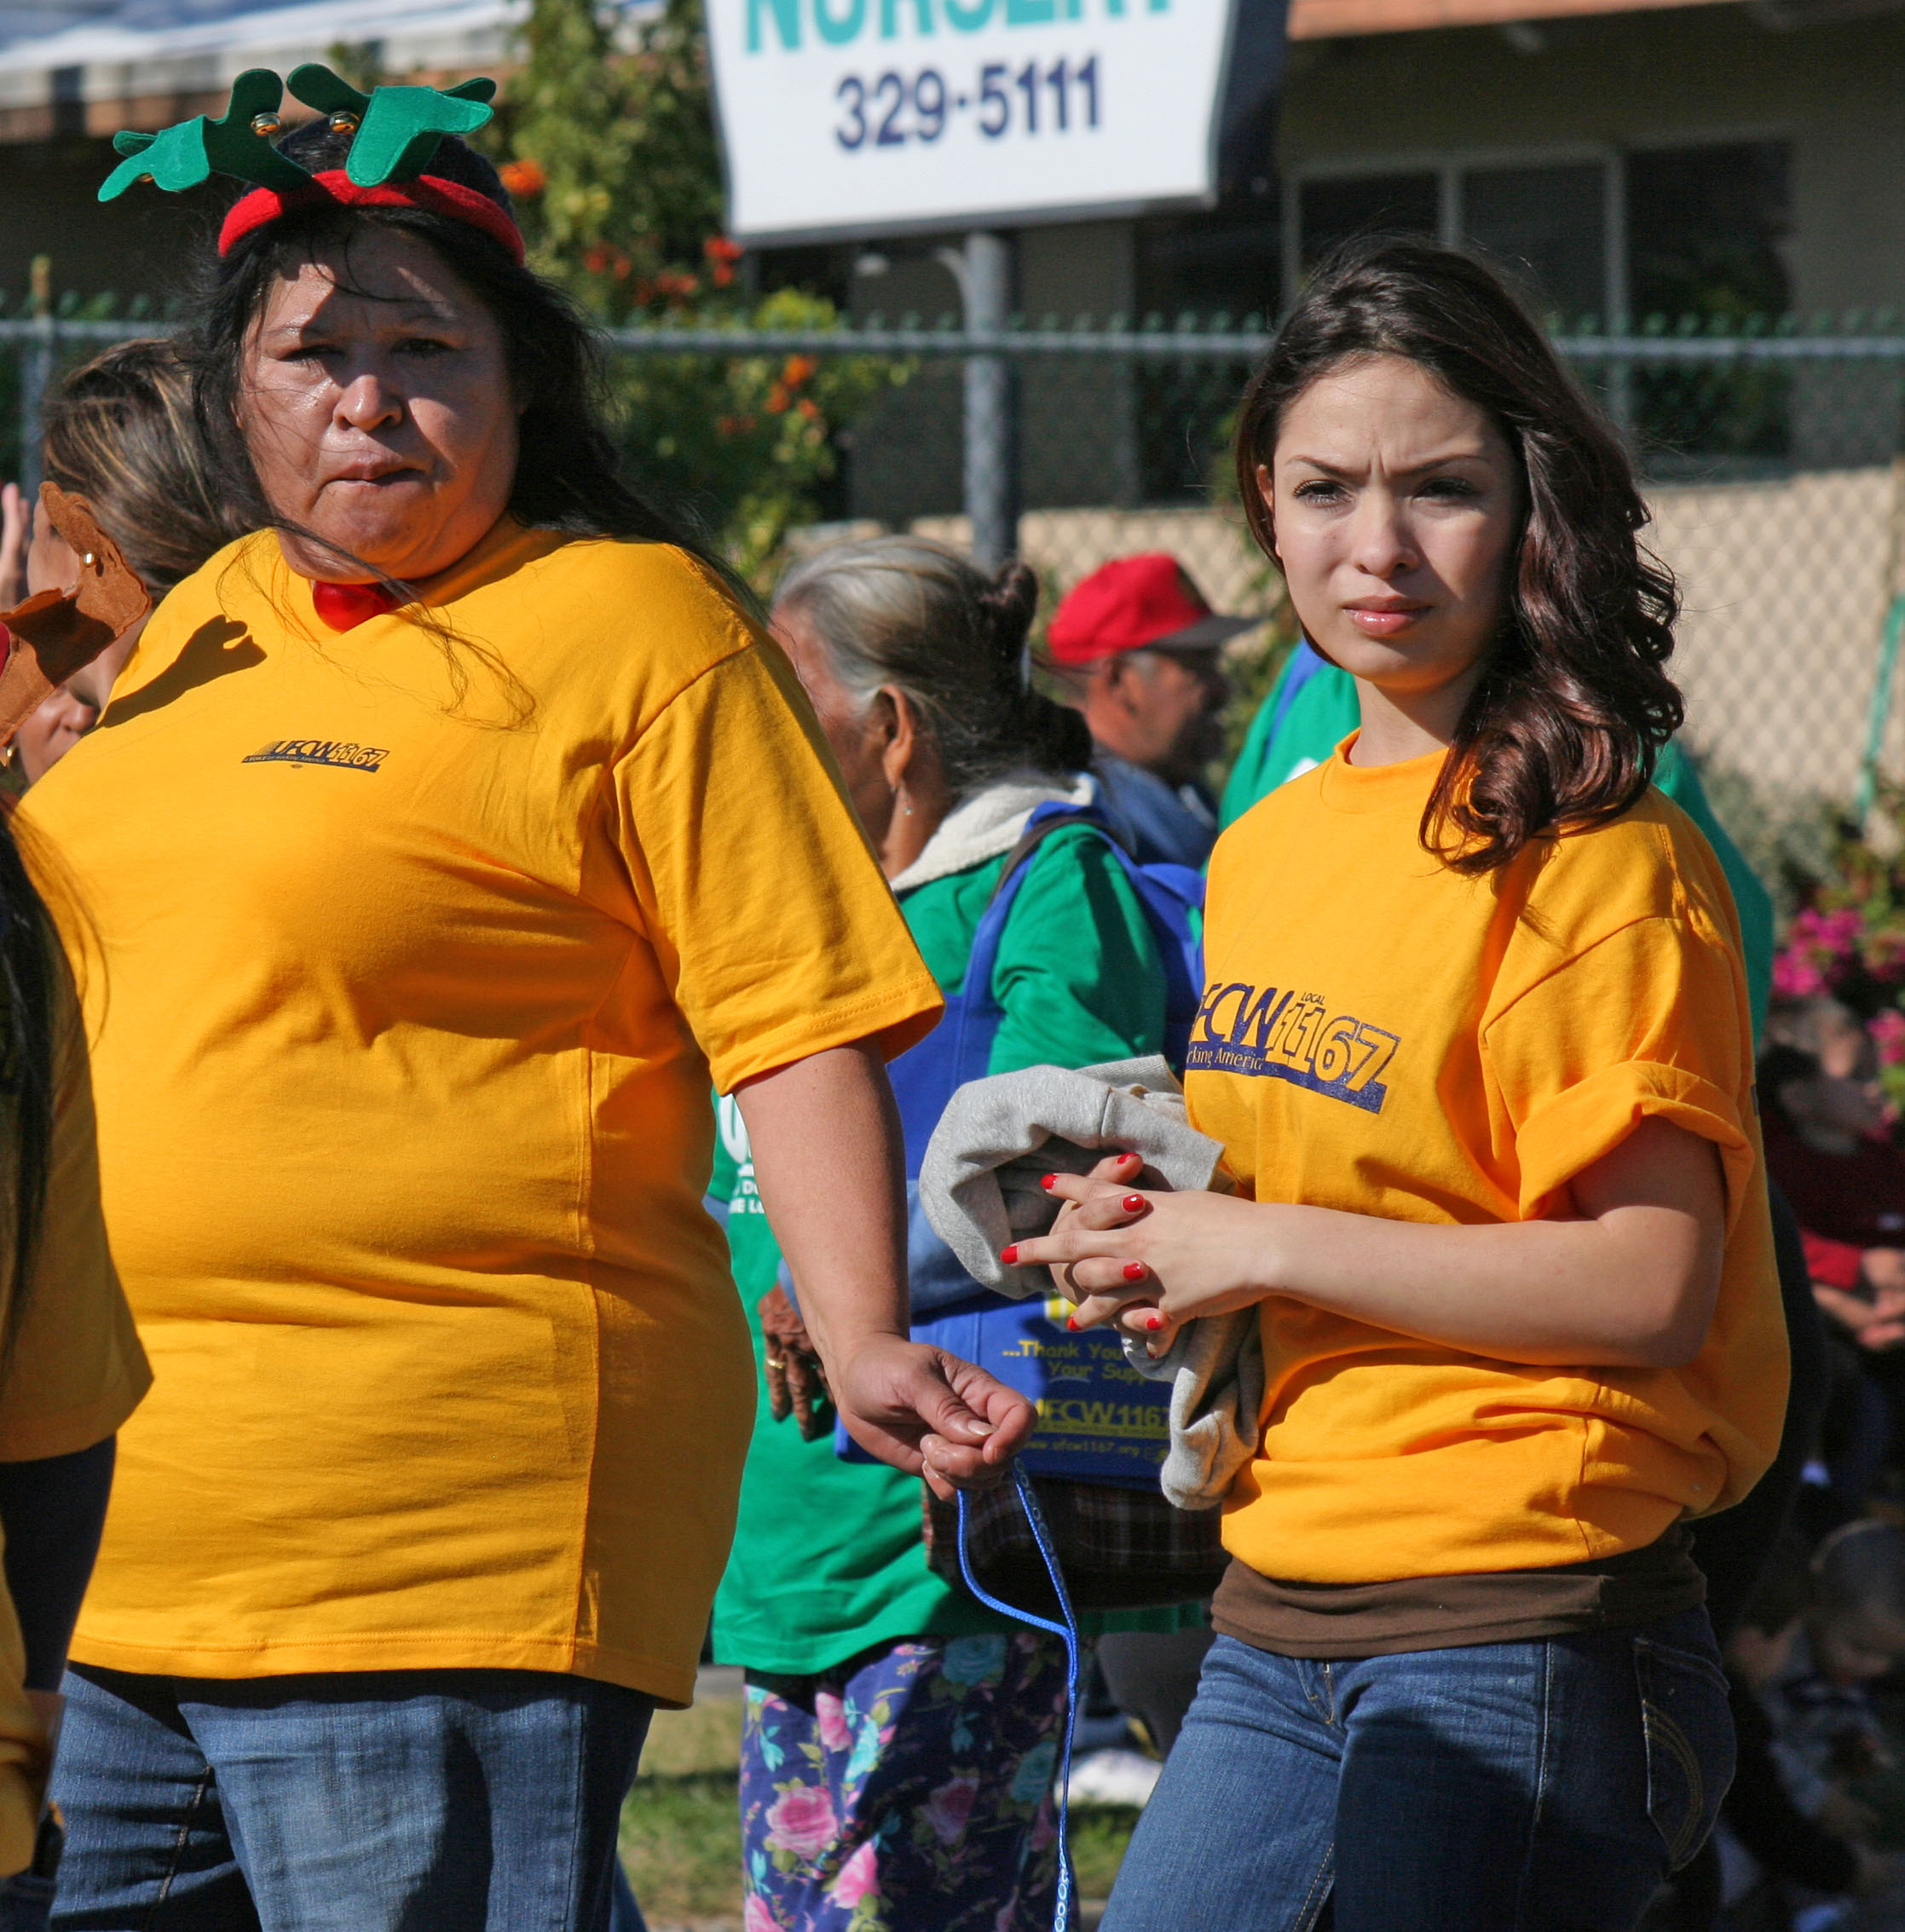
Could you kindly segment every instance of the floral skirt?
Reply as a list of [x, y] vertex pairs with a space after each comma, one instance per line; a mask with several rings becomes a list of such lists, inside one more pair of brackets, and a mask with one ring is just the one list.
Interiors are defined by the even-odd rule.
[[817, 1678], [748, 1677], [741, 1768], [746, 1932], [1049, 1932], [1055, 1901], [1058, 1847], [1052, 1787], [1065, 1705], [1065, 1652], [1057, 1638], [1030, 1633], [905, 1641], [878, 1647]]

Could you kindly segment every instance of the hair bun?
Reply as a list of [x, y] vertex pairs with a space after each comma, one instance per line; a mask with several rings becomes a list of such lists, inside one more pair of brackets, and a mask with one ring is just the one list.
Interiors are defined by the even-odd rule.
[[1002, 689], [1024, 690], [1029, 683], [1030, 662], [1025, 646], [1040, 596], [1040, 584], [1036, 574], [1021, 560], [1012, 560], [1002, 566], [983, 595], [995, 678]]

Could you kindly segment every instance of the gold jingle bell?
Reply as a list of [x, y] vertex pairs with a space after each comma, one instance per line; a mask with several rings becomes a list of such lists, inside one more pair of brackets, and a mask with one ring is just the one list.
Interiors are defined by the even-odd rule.
[[340, 111], [331, 115], [328, 120], [329, 131], [338, 134], [355, 134], [360, 127], [360, 117], [348, 112]]
[[251, 123], [251, 131], [262, 139], [272, 140], [282, 131], [284, 124], [280, 117], [274, 112], [262, 112], [253, 118]]

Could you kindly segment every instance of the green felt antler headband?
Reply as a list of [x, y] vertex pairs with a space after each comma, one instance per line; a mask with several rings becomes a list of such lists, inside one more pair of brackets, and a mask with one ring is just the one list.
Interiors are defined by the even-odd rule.
[[[361, 189], [413, 181], [423, 174], [445, 135], [468, 136], [492, 118], [495, 81], [478, 78], [447, 90], [410, 85], [378, 87], [366, 95], [323, 65], [299, 66], [288, 78], [293, 97], [328, 117], [333, 130], [354, 134], [343, 172]], [[216, 172], [280, 193], [310, 186], [313, 176], [271, 145], [285, 126], [278, 111], [287, 84], [269, 70], [252, 69], [237, 77], [226, 113], [216, 121], [201, 115], [153, 135], [122, 130], [113, 142], [124, 159], [97, 191], [100, 201], [112, 200], [138, 182], [149, 179], [162, 189], [176, 193], [199, 185]]]

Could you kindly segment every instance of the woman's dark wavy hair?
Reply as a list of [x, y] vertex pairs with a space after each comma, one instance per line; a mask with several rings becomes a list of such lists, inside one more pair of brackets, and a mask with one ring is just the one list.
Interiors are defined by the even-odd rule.
[[1284, 414], [1313, 382], [1347, 360], [1393, 354], [1418, 363], [1452, 393], [1485, 409], [1513, 451], [1521, 481], [1522, 522], [1513, 551], [1504, 621], [1422, 819], [1422, 843], [1457, 871], [1486, 874], [1509, 863], [1534, 839], [1606, 822], [1631, 808], [1650, 784], [1659, 750], [1683, 723], [1682, 695], [1663, 668], [1672, 650], [1679, 599], [1671, 575], [1637, 539], [1649, 516], [1619, 440], [1570, 378], [1541, 332], [1494, 274], [1463, 253], [1417, 240], [1368, 237], [1347, 245], [1319, 269], [1244, 395], [1234, 446], [1240, 495], [1255, 540], [1275, 561], [1274, 524], [1256, 476], [1271, 461]]
[[[240, 240], [228, 254], [209, 263], [188, 305], [182, 348], [193, 372], [195, 413], [216, 479], [253, 528], [297, 529], [269, 505], [258, 482], [241, 430], [241, 374], [246, 339], [276, 280], [294, 276], [315, 253], [342, 259], [347, 274], [352, 239], [378, 228], [412, 234], [435, 250], [500, 326], [511, 380], [519, 405], [520, 454], [509, 510], [523, 524], [574, 535], [678, 544], [732, 585], [728, 568], [696, 538], [625, 481], [607, 422], [601, 355], [593, 326], [564, 291], [512, 258], [499, 243], [470, 224], [419, 209], [320, 205], [292, 210]], [[426, 172], [473, 188], [508, 211], [511, 201], [492, 164], [453, 136], [444, 138]], [[295, 130], [277, 144], [281, 151], [312, 173], [343, 167], [353, 136], [319, 119]], [[357, 557], [338, 555], [394, 590], [403, 588]]]

